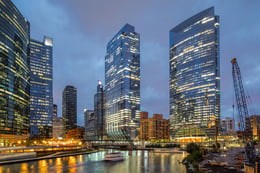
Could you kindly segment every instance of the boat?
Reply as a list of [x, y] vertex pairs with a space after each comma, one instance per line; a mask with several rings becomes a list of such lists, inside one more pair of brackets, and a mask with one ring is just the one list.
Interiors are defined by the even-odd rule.
[[115, 152], [106, 154], [105, 155], [104, 161], [119, 161], [124, 160], [124, 157], [122, 153], [118, 152]]

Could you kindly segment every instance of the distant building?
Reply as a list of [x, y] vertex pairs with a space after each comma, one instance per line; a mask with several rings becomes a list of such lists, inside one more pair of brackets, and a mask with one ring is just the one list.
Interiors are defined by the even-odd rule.
[[66, 131], [77, 128], [77, 89], [73, 86], [67, 85], [69, 86], [66, 86], [63, 92], [62, 105], [62, 115], [64, 123], [64, 127]]
[[0, 52], [0, 123], [1, 121], [0, 130], [0, 146], [6, 146], [10, 145], [16, 141], [27, 138], [29, 134], [29, 123], [30, 117], [29, 113], [30, 97], [30, 85], [29, 80], [30, 76], [29, 61], [30, 24], [28, 22], [16, 7], [10, 0], [0, 0], [0, 41], [1, 45]]
[[52, 65], [53, 59], [53, 55], [52, 51], [53, 47], [53, 39], [45, 36], [43, 42], [31, 39], [30, 44], [30, 85], [30, 134], [31, 138], [40, 138], [38, 139], [47, 138], [52, 138], [52, 128], [53, 106], [53, 69]]
[[235, 129], [235, 120], [231, 118], [227, 117], [228, 118], [221, 119], [220, 123], [221, 125], [221, 131], [224, 132], [233, 132], [237, 131]]
[[63, 118], [61, 117], [53, 117], [53, 138], [64, 138], [65, 136], [65, 131], [63, 122]]
[[70, 130], [66, 133], [66, 139], [84, 139], [84, 129], [78, 128]]
[[138, 134], [138, 128], [140, 124], [140, 37], [139, 33], [135, 32], [134, 26], [127, 24], [111, 39], [107, 45], [107, 50], [105, 60], [105, 112], [106, 132], [110, 139], [115, 139], [119, 140], [128, 139], [134, 139]]
[[85, 137], [86, 139], [97, 140], [102, 140], [105, 138], [106, 138], [105, 126], [104, 113], [104, 95], [103, 86], [101, 82], [99, 80], [97, 87], [97, 92], [94, 97], [94, 111], [85, 109], [84, 111], [85, 125]]
[[140, 127], [140, 140], [157, 140], [166, 139], [170, 139], [170, 124], [169, 120], [165, 119], [163, 119], [163, 115], [161, 114], [154, 114], [152, 118], [148, 118], [148, 112], [141, 112], [140, 114], [141, 118]]
[[[175, 27], [170, 32], [170, 56], [169, 60], [170, 68], [170, 110], [171, 138], [176, 139], [184, 137], [192, 139], [194, 135], [198, 137], [215, 136], [215, 120], [218, 121], [220, 117], [220, 80], [219, 35], [219, 16], [215, 16], [214, 7], [211, 7], [189, 18]], [[191, 131], [195, 133], [190, 133]]]
[[57, 115], [57, 105], [55, 104], [53, 104], [53, 118], [55, 117], [59, 117]]
[[85, 129], [85, 138], [89, 140], [98, 140], [96, 139], [97, 135], [97, 117], [94, 116], [94, 112], [93, 110], [89, 110], [85, 109], [84, 111], [84, 115]]
[[251, 126], [253, 137], [258, 137], [259, 139], [260, 135], [260, 115], [252, 115], [251, 117], [250, 115], [250, 120]]

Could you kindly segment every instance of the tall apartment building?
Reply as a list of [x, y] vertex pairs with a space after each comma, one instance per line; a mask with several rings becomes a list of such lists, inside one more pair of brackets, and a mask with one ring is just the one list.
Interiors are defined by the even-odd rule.
[[0, 130], [0, 146], [7, 146], [16, 141], [27, 138], [29, 134], [29, 122], [30, 118], [29, 114], [30, 94], [30, 86], [29, 79], [30, 81], [29, 58], [30, 28], [30, 24], [23, 16], [20, 12], [10, 0], [1, 0], [0, 7], [0, 77], [0, 123], [1, 121]]
[[[213, 6], [191, 17], [170, 30], [170, 56], [169, 60], [170, 70], [170, 112], [171, 134], [172, 139], [185, 136], [215, 136], [215, 121], [217, 122], [220, 117], [220, 74], [219, 41], [219, 16], [216, 17]], [[192, 133], [187, 129], [198, 129]], [[185, 134], [187, 130], [189, 134]]]
[[110, 139], [133, 139], [138, 135], [137, 129], [140, 123], [140, 37], [139, 33], [135, 32], [134, 26], [126, 24], [112, 39], [107, 45], [107, 50], [105, 60], [105, 112], [106, 132]]
[[140, 131], [139, 139], [148, 141], [149, 140], [157, 140], [166, 139], [170, 139], [170, 121], [166, 119], [163, 119], [163, 115], [161, 114], [154, 114], [152, 118], [148, 118], [148, 112], [141, 112]]
[[45, 36], [43, 42], [31, 39], [30, 44], [30, 134], [31, 138], [52, 138], [52, 128], [53, 106], [53, 68], [52, 64], [53, 60], [53, 39]]
[[63, 91], [62, 106], [62, 115], [64, 124], [64, 128], [66, 132], [69, 130], [77, 128], [77, 89], [73, 86], [67, 85]]

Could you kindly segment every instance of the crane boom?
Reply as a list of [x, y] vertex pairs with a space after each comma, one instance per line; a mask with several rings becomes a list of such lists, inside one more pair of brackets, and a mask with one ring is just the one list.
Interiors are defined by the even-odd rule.
[[[232, 71], [233, 81], [236, 99], [237, 106], [239, 117], [240, 124], [239, 127], [243, 134], [243, 141], [246, 142], [245, 151], [248, 161], [248, 162], [250, 165], [254, 165], [255, 163], [256, 153], [255, 148], [253, 144], [253, 138], [251, 128], [251, 123], [249, 118], [249, 114], [247, 104], [244, 88], [243, 86], [241, 74], [239, 66], [238, 66], [236, 58], [234, 58], [231, 60], [232, 66]], [[246, 127], [246, 123], [248, 124]]]
[[242, 131], [246, 130], [245, 125], [245, 120], [250, 117], [249, 116], [247, 104], [245, 95], [244, 88], [242, 83], [242, 79], [239, 66], [238, 66], [236, 58], [233, 58], [231, 62], [232, 64], [232, 71], [233, 81], [235, 92], [236, 100], [238, 111], [240, 122], [240, 127]]

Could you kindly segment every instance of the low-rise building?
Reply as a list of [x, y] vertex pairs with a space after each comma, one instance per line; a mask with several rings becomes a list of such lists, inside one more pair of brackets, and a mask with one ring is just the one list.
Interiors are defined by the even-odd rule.
[[66, 139], [84, 139], [84, 129], [82, 128], [77, 128], [75, 129], [69, 130], [66, 134]]
[[260, 115], [252, 115], [251, 117], [250, 115], [251, 128], [253, 137], [260, 137]]
[[65, 133], [63, 123], [63, 118], [61, 117], [53, 117], [53, 137], [54, 139], [63, 138], [65, 137]]
[[221, 123], [221, 131], [224, 132], [235, 132], [235, 120], [233, 118], [227, 117], [228, 118], [221, 119], [220, 125]]
[[170, 137], [170, 131], [169, 127], [170, 123], [169, 120], [165, 119], [163, 119], [163, 115], [161, 114], [154, 114], [152, 118], [148, 118], [148, 112], [141, 112], [140, 115], [141, 119], [140, 124], [140, 134], [139, 136], [140, 140], [152, 140], [169, 139]]

